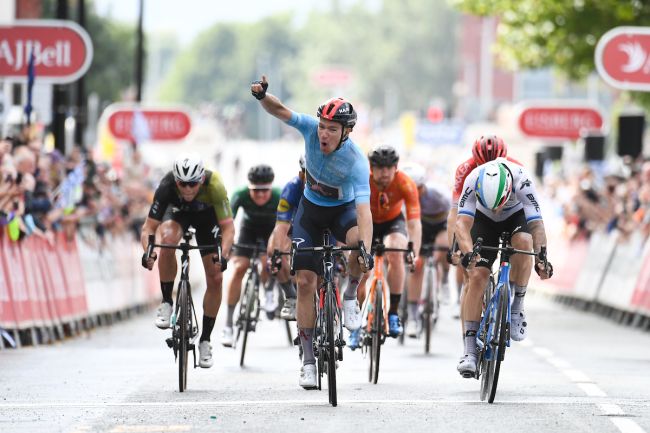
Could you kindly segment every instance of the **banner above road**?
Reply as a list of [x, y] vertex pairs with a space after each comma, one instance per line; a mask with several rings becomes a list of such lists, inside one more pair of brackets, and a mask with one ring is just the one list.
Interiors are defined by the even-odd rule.
[[613, 87], [624, 90], [650, 91], [650, 27], [617, 27], [604, 34], [598, 42], [595, 53], [595, 62], [597, 70], [602, 79]]
[[35, 77], [40, 82], [62, 84], [75, 81], [84, 75], [90, 66], [93, 55], [93, 48], [91, 40], [87, 32], [82, 27], [71, 21], [59, 20], [19, 20], [6, 25], [0, 25], [0, 78], [19, 79], [26, 79], [29, 60], [33, 52], [34, 56]]
[[518, 124], [522, 132], [528, 136], [549, 139], [577, 139], [586, 132], [601, 131], [604, 124], [603, 117], [600, 109], [587, 101], [571, 100], [542, 100], [525, 102], [519, 105]]
[[139, 142], [151, 140], [156, 141], [176, 141], [184, 139], [191, 132], [191, 119], [188, 111], [180, 107], [140, 107], [136, 105], [122, 104], [113, 104], [107, 108], [105, 112], [109, 131], [114, 138]]

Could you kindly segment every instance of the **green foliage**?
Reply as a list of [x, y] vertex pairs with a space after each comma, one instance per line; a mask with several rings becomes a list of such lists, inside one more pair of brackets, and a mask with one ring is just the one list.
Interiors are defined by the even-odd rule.
[[[642, 0], [449, 0], [450, 4], [467, 13], [478, 15], [492, 15], [500, 19], [496, 47], [500, 61], [511, 69], [553, 66], [571, 79], [583, 79], [595, 70], [594, 55], [596, 45], [601, 36], [609, 30], [618, 26], [650, 26], [650, 2]], [[635, 94], [634, 98], [642, 102], [650, 100], [645, 94]]]

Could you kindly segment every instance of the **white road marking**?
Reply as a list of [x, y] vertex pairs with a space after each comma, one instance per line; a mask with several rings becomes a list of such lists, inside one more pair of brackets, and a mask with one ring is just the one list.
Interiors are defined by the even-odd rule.
[[561, 358], [555, 356], [546, 359], [549, 363], [559, 369], [567, 369], [571, 368], [571, 365], [565, 360]]
[[628, 418], [616, 417], [610, 417], [610, 419], [615, 426], [623, 433], [646, 433], [644, 429], [640, 426], [633, 420]]
[[167, 432], [181, 432], [190, 431], [193, 427], [190, 425], [119, 425], [109, 430], [109, 433], [144, 433]]
[[588, 396], [593, 397], [606, 397], [606, 393], [594, 383], [577, 383], [577, 386], [581, 388]]
[[561, 371], [564, 374], [573, 382], [589, 383], [593, 383], [593, 381], [585, 374], [581, 371], [576, 369], [565, 369]]
[[536, 353], [546, 359], [548, 359], [554, 356], [554, 353], [550, 350], [546, 348], [542, 347], [534, 347], [533, 350]]
[[620, 406], [616, 404], [606, 403], [599, 403], [597, 405], [603, 413], [603, 414], [607, 416], [618, 415], [624, 415], [624, 412]]

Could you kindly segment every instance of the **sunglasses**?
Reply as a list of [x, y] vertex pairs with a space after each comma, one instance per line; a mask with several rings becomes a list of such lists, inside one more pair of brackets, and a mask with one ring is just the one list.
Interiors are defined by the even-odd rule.
[[270, 191], [272, 189], [268, 188], [259, 188], [250, 190], [254, 193], [265, 193]]
[[182, 181], [178, 181], [178, 185], [181, 187], [194, 187], [200, 183], [197, 181], [188, 181], [190, 182]]

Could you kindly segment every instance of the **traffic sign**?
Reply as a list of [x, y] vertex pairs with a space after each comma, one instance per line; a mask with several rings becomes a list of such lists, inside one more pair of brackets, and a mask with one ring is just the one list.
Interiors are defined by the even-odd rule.
[[578, 139], [584, 131], [592, 131], [602, 129], [604, 123], [602, 114], [598, 108], [587, 102], [583, 104], [578, 101], [541, 101], [524, 103], [520, 107], [520, 112], [518, 116], [518, 125], [524, 134], [533, 137], [552, 139]]
[[19, 20], [5, 25], [0, 25], [0, 78], [26, 79], [30, 55], [34, 54], [36, 79], [40, 82], [47, 82], [59, 84], [72, 82], [83, 76], [90, 66], [93, 55], [93, 48], [91, 40], [86, 31], [74, 22], [63, 20]]
[[614, 28], [605, 33], [598, 42], [595, 53], [595, 62], [597, 70], [602, 79], [613, 87], [625, 90], [650, 91], [650, 27], [622, 27]]
[[[108, 127], [110, 132], [115, 138], [125, 140], [134, 140], [138, 134], [143, 135], [147, 135], [147, 138], [154, 141], [175, 141], [184, 139], [189, 133], [191, 129], [191, 120], [189, 115], [184, 109], [174, 108], [140, 108], [135, 106], [118, 108], [108, 114]], [[148, 131], [145, 133], [141, 133], [142, 125], [138, 125], [138, 119], [144, 117]]]

